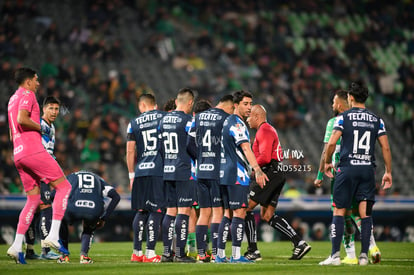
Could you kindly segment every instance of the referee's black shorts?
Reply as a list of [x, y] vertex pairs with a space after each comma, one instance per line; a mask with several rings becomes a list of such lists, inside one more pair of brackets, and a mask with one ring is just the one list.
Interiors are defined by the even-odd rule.
[[284, 186], [286, 179], [284, 172], [277, 170], [278, 163], [276, 160], [272, 159], [270, 163], [262, 167], [261, 168], [270, 180], [266, 184], [263, 189], [257, 184], [255, 180], [251, 180], [250, 191], [250, 199], [259, 204], [263, 206], [272, 206], [276, 208], [280, 194]]

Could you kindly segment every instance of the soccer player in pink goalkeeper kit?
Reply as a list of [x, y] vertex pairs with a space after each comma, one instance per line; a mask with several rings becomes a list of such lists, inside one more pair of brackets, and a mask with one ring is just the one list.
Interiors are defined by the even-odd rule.
[[45, 240], [45, 244], [61, 253], [68, 254], [69, 252], [61, 244], [59, 238], [59, 232], [61, 221], [65, 213], [67, 202], [71, 189], [71, 185], [66, 179], [61, 168], [54, 158], [47, 152], [42, 143], [40, 133], [51, 130], [40, 125], [40, 109], [35, 95], [40, 84], [36, 73], [33, 69], [27, 68], [20, 68], [16, 70], [14, 77], [19, 87], [11, 97], [8, 103], [8, 117], [10, 132], [10, 136], [13, 142], [14, 154], [14, 162], [20, 176], [25, 191], [27, 195], [27, 200], [25, 205], [20, 214], [15, 239], [13, 243], [7, 252], [7, 255], [14, 259], [18, 264], [26, 264], [22, 248], [23, 238], [33, 218], [33, 216], [40, 202], [40, 188], [38, 183], [42, 181], [49, 184], [57, 190], [53, 204], [53, 215], [51, 229], [48, 236]]

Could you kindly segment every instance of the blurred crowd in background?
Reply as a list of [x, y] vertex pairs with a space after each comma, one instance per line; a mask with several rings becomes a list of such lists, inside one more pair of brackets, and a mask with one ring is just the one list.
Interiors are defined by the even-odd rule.
[[[16, 89], [12, 72], [20, 66], [31, 66], [37, 70], [41, 81], [38, 97], [40, 105], [46, 95], [53, 95], [62, 101], [60, 115], [55, 124], [57, 130], [55, 156], [66, 174], [84, 168], [93, 168], [100, 171], [104, 177], [117, 186], [120, 192], [128, 193], [128, 181], [125, 160], [126, 127], [130, 118], [137, 116], [136, 99], [141, 93], [155, 93], [161, 108], [181, 87], [188, 86], [197, 90], [199, 97], [215, 102], [221, 95], [244, 88], [254, 93], [254, 102], [266, 106], [270, 120], [283, 138], [284, 132], [318, 122], [316, 142], [306, 145], [321, 148], [324, 125], [331, 114], [330, 92], [337, 88], [346, 88], [352, 80], [364, 80], [372, 94], [367, 105], [386, 117], [395, 134], [403, 136], [406, 143], [397, 145], [413, 160], [414, 126], [414, 5], [412, 1], [399, 1], [393, 4], [386, 1], [318, 1], [314, 0], [292, 1], [222, 1], [212, 0], [168, 1], [100, 0], [78, 1], [19, 1], [4, 0], [1, 7], [0, 38], [0, 87], [1, 91], [0, 122], [0, 194], [22, 193], [20, 180], [12, 160], [12, 146], [9, 140], [7, 122], [7, 100]], [[318, 159], [313, 159], [313, 172], [297, 174], [289, 173], [290, 177], [310, 184], [316, 175]], [[298, 196], [303, 193], [315, 193], [309, 185], [303, 184], [298, 186], [288, 184], [287, 196]]]

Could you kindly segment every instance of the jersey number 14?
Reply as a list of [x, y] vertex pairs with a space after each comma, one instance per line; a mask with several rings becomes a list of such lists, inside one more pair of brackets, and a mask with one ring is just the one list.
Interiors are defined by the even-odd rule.
[[366, 150], [365, 151], [365, 155], [367, 155], [369, 154], [370, 146], [370, 142], [371, 132], [367, 131], [364, 131], [364, 132], [360, 138], [359, 137], [359, 133], [358, 129], [353, 131], [354, 135], [353, 152], [354, 154], [358, 153], [358, 149]]

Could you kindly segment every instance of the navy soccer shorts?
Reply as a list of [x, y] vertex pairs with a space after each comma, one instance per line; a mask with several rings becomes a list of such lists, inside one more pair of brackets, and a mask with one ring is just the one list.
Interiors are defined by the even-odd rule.
[[224, 206], [223, 205], [220, 188], [220, 181], [218, 180], [206, 179], [198, 179], [196, 185], [197, 196], [198, 200], [198, 204], [200, 208], [220, 207]]
[[375, 171], [373, 167], [338, 167], [338, 169], [335, 177], [335, 181], [333, 195], [333, 203], [336, 208], [351, 208], [353, 199], [358, 203], [362, 201], [375, 201], [375, 194], [376, 190], [375, 181]]
[[146, 210], [152, 212], [163, 211], [166, 206], [165, 191], [165, 185], [162, 177], [150, 176], [143, 177], [139, 177], [134, 179], [131, 195], [131, 205], [133, 210]]
[[247, 208], [248, 206], [249, 192], [249, 186], [235, 185], [222, 185], [222, 195], [224, 207], [225, 209], [229, 209], [234, 210], [242, 208]]
[[165, 181], [167, 204], [166, 206], [169, 208], [176, 207], [190, 207], [193, 205], [195, 194], [195, 181], [191, 180], [185, 181]]

